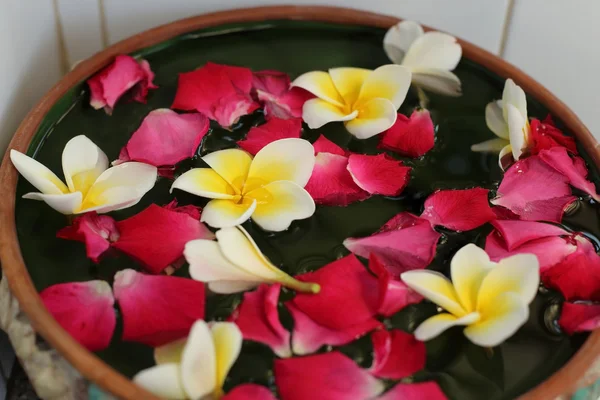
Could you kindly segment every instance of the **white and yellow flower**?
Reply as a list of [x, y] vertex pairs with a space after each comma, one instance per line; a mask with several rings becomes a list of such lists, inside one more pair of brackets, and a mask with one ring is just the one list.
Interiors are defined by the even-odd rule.
[[40, 191], [40, 193], [26, 193], [23, 198], [45, 201], [51, 207], [64, 214], [79, 214], [91, 211], [104, 213], [133, 206], [153, 187], [157, 178], [157, 167], [137, 162], [129, 162], [110, 168], [106, 154], [88, 138], [82, 134], [68, 141], [62, 153], [62, 166], [66, 184], [62, 181], [49, 169], [37, 161], [13, 149], [10, 153], [11, 162], [24, 178]]
[[216, 322], [209, 325], [204, 321], [199, 320], [192, 326], [187, 340], [180, 340], [155, 349], [155, 356], [156, 366], [141, 371], [133, 377], [133, 381], [157, 396], [168, 399], [208, 399], [217, 400], [223, 396], [223, 384], [232, 366], [238, 357], [240, 352], [243, 339], [242, 334], [236, 324], [229, 322]]
[[292, 221], [311, 217], [315, 211], [315, 205], [312, 198], [304, 188], [310, 178], [315, 161], [314, 149], [307, 140], [291, 138], [272, 142], [259, 151], [254, 158], [248, 153], [239, 149], [229, 149], [217, 151], [204, 156], [202, 160], [208, 164], [211, 168], [196, 168], [186, 172], [176, 179], [172, 187], [200, 196], [212, 199], [202, 211], [202, 221], [216, 228], [232, 227], [240, 224], [251, 218], [266, 231], [282, 231], [288, 228]]
[[539, 264], [536, 256], [532, 254], [519, 254], [504, 259], [497, 263], [491, 262], [485, 251], [470, 243], [458, 251], [451, 261], [451, 274], [452, 282], [440, 273], [429, 270], [416, 270], [403, 273], [400, 278], [411, 288], [445, 310], [423, 322], [415, 331], [415, 337], [422, 341], [430, 340], [449, 328], [455, 326], [467, 326], [464, 331], [465, 336], [474, 343], [481, 346], [490, 347], [496, 346], [511, 336], [527, 321], [529, 314], [528, 304], [535, 298], [539, 283]]
[[251, 289], [263, 283], [280, 283], [284, 286], [303, 292], [319, 293], [320, 288], [318, 284], [298, 281], [282, 271], [272, 264], [260, 250], [246, 230], [240, 226], [220, 229], [216, 233], [217, 241], [201, 239], [194, 240], [187, 243], [184, 250], [184, 256], [189, 265], [189, 272], [192, 279], [207, 283], [210, 290], [217, 293], [235, 293]]
[[461, 81], [452, 71], [457, 67], [462, 55], [462, 49], [455, 37], [441, 32], [425, 32], [419, 24], [413, 21], [402, 21], [389, 29], [384, 38], [384, 49], [390, 60], [397, 64], [407, 67], [412, 73], [412, 83], [427, 90], [449, 96], [461, 96]]
[[502, 99], [489, 103], [486, 107], [485, 114], [487, 127], [499, 138], [492, 139], [472, 146], [470, 150], [478, 152], [500, 152], [500, 161], [507, 154], [511, 153], [515, 161], [519, 159], [523, 153], [529, 148], [531, 135], [528, 118], [526, 96], [522, 88], [515, 84], [511, 79], [507, 79], [504, 87]]
[[317, 97], [305, 102], [303, 108], [303, 119], [311, 129], [316, 129], [330, 122], [343, 121], [349, 133], [360, 139], [365, 139], [381, 133], [391, 127], [396, 121], [398, 109], [405, 99], [410, 84], [411, 74], [407, 68], [396, 65], [385, 65], [373, 70], [354, 68], [332, 68], [328, 72], [314, 71], [303, 74], [293, 81], [292, 86], [303, 88]]

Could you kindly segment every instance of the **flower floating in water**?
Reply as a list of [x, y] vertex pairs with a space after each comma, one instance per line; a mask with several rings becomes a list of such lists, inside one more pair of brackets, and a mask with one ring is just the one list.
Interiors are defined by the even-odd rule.
[[205, 321], [199, 320], [192, 327], [186, 343], [182, 348], [181, 343], [176, 342], [177, 345], [169, 345], [168, 351], [163, 351], [162, 357], [156, 357], [159, 361], [158, 365], [139, 372], [132, 380], [138, 384], [158, 396], [169, 399], [220, 399], [223, 395], [223, 384], [231, 367], [239, 355], [243, 339], [240, 330], [234, 323], [224, 322], [213, 322], [210, 327]]
[[62, 154], [62, 164], [66, 185], [49, 169], [37, 161], [13, 149], [10, 153], [12, 163], [25, 179], [38, 189], [42, 193], [26, 193], [23, 198], [45, 201], [50, 207], [64, 214], [79, 214], [91, 211], [104, 213], [133, 206], [154, 186], [157, 176], [157, 167], [137, 162], [130, 162], [109, 168], [107, 156], [90, 139], [83, 135], [79, 135], [70, 140], [66, 145]]
[[200, 196], [212, 199], [202, 211], [202, 221], [216, 228], [232, 227], [240, 224], [251, 218], [266, 231], [282, 231], [288, 228], [293, 220], [309, 218], [315, 211], [314, 201], [304, 187], [310, 178], [315, 162], [313, 146], [307, 140], [290, 138], [272, 142], [259, 151], [254, 158], [245, 151], [238, 149], [229, 149], [213, 152], [201, 158], [212, 168], [196, 168], [186, 172], [175, 180], [172, 187]]
[[510, 79], [506, 79], [502, 99], [489, 103], [486, 108], [485, 113], [487, 126], [498, 138], [492, 139], [472, 146], [471, 151], [482, 152], [500, 151], [499, 160], [501, 168], [502, 166], [502, 158], [506, 155], [512, 153], [513, 159], [518, 160], [524, 152], [528, 149], [530, 140], [530, 126], [528, 120], [526, 97], [524, 91]]
[[451, 71], [455, 69], [462, 56], [462, 50], [455, 37], [441, 32], [424, 32], [423, 28], [417, 23], [412, 21], [402, 21], [389, 29], [384, 38], [384, 49], [389, 58], [395, 63], [409, 68], [412, 73], [412, 81], [415, 85], [434, 92], [450, 96], [461, 96], [461, 83], [459, 78]]
[[184, 255], [189, 265], [189, 271], [192, 278], [202, 282], [207, 282], [210, 290], [219, 293], [235, 293], [251, 289], [262, 283], [280, 283], [284, 286], [303, 292], [319, 293], [320, 288], [318, 284], [303, 282], [296, 280], [273, 265], [262, 253], [249, 234], [240, 226], [221, 229], [216, 232], [217, 241], [201, 239], [190, 241], [185, 246]]
[[388, 129], [395, 123], [397, 116], [397, 110], [403, 102], [410, 85], [411, 75], [409, 68], [396, 65], [385, 65], [373, 70], [354, 68], [332, 68], [328, 72], [314, 71], [303, 74], [293, 81], [292, 86], [302, 88], [318, 97], [307, 101], [303, 105], [303, 119], [311, 129], [316, 129], [330, 122], [343, 121], [348, 131], [359, 139], [365, 139], [378, 134]]
[[497, 263], [491, 262], [485, 251], [472, 244], [468, 244], [457, 252], [450, 262], [452, 282], [438, 272], [428, 270], [408, 271], [401, 275], [402, 280], [411, 288], [447, 311], [425, 320], [415, 331], [415, 338], [424, 341], [434, 338], [450, 327], [466, 325], [465, 336], [475, 344], [488, 347], [496, 346], [514, 334], [527, 320], [529, 313], [528, 305], [535, 297], [540, 280], [538, 259], [532, 254], [519, 254], [501, 260]]

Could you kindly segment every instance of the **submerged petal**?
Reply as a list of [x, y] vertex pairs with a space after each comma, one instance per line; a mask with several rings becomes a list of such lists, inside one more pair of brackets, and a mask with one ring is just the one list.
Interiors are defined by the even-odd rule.
[[208, 202], [204, 208], [202, 214], [201, 221], [215, 228], [230, 228], [241, 224], [249, 219], [256, 210], [257, 204], [256, 200], [244, 197], [243, 201], [238, 203], [233, 200], [225, 199], [214, 199]]
[[80, 191], [84, 197], [96, 180], [108, 167], [109, 162], [107, 156], [100, 148], [84, 135], [79, 135], [69, 140], [65, 146], [62, 155], [62, 163], [63, 171], [67, 185], [71, 192]]
[[415, 270], [404, 272], [401, 276], [402, 281], [408, 285], [412, 289], [426, 298], [456, 316], [461, 317], [467, 314], [471, 310], [465, 309], [462, 305], [453, 285], [447, 278], [437, 271], [427, 270]]
[[381, 98], [385, 99], [391, 102], [394, 110], [397, 110], [403, 102], [410, 86], [411, 78], [411, 73], [409, 69], [403, 66], [391, 64], [379, 67], [367, 76], [362, 86], [357, 100], [354, 109], [360, 109], [364, 107], [366, 103], [374, 99]]
[[310, 129], [317, 129], [330, 122], [340, 122], [352, 120], [358, 115], [358, 111], [348, 112], [338, 106], [318, 98], [316, 99], [311, 99], [305, 102], [303, 106], [303, 112], [302, 117]]
[[210, 153], [201, 159], [205, 162], [220, 176], [233, 188], [236, 194], [240, 194], [249, 172], [252, 161], [250, 154], [243, 150], [237, 149], [226, 149]]
[[16, 150], [11, 149], [10, 154], [10, 158], [14, 166], [24, 178], [43, 194], [50, 195], [59, 195], [69, 193], [68, 187], [50, 170], [42, 164], [30, 157]]
[[215, 171], [209, 168], [195, 168], [186, 172], [177, 178], [173, 183], [171, 190], [175, 189], [179, 189], [198, 196], [216, 199], [232, 199], [236, 192], [234, 188]]
[[419, 23], [412, 21], [401, 21], [389, 29], [384, 37], [383, 45], [386, 53], [389, 59], [396, 64], [402, 64], [403, 59], [413, 43], [424, 34], [424, 30]]
[[312, 71], [303, 74], [298, 77], [292, 82], [292, 86], [301, 88], [313, 94], [326, 102], [336, 106], [341, 107], [344, 105], [344, 100], [336, 88], [333, 80], [329, 73], [321, 71]]
[[383, 98], [374, 98], [361, 104], [359, 109], [357, 117], [345, 123], [346, 128], [351, 134], [360, 139], [366, 139], [383, 132], [393, 126], [397, 117], [396, 107], [388, 100]]
[[415, 331], [414, 334], [417, 339], [421, 341], [427, 341], [436, 337], [443, 332], [451, 327], [458, 326], [470, 325], [479, 321], [481, 317], [478, 312], [472, 312], [459, 318], [453, 315], [446, 313], [438, 314], [429, 318], [419, 325]]

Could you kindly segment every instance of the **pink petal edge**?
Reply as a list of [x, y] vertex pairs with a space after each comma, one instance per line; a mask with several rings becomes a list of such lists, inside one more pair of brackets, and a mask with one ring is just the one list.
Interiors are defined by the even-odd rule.
[[242, 149], [253, 155], [255, 155], [266, 145], [274, 141], [287, 138], [300, 138], [302, 127], [302, 123], [301, 119], [282, 119], [274, 117], [269, 120], [264, 124], [251, 128], [245, 138], [237, 142]]
[[387, 196], [399, 196], [408, 183], [411, 168], [403, 165], [401, 161], [395, 160], [384, 154], [373, 155], [351, 154], [348, 159], [348, 164], [347, 168], [355, 183], [362, 189], [371, 194], [375, 194]]
[[434, 147], [435, 137], [435, 129], [428, 110], [415, 110], [409, 118], [399, 113], [395, 124], [380, 136], [380, 142], [378, 147], [384, 149], [396, 152], [400, 154], [412, 157], [421, 157]]
[[471, 188], [473, 189], [455, 190], [439, 190], [428, 197], [424, 204], [424, 210], [420, 217], [427, 219], [434, 225], [440, 225], [452, 230], [461, 231], [466, 231], [474, 229], [488, 222], [493, 221], [496, 217], [489, 204], [488, 199], [489, 190], [481, 188]]
[[416, 339], [413, 335], [397, 329], [389, 330], [379, 330], [372, 333], [371, 338], [373, 345], [374, 352], [373, 363], [370, 369], [371, 374], [379, 378], [394, 379], [401, 379], [411, 375], [421, 370], [425, 367], [426, 357], [426, 352], [425, 343]]

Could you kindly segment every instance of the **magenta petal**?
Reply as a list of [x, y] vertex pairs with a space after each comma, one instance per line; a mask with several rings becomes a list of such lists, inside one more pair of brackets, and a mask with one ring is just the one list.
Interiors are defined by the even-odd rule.
[[368, 194], [359, 187], [355, 183], [347, 169], [348, 161], [348, 157], [324, 152], [316, 154], [315, 165], [312, 174], [305, 188], [317, 204], [336, 206], [345, 206], [355, 201], [363, 200], [367, 198]]
[[433, 148], [434, 144], [435, 136], [434, 126], [430, 114], [428, 110], [415, 110], [409, 118], [399, 113], [395, 124], [381, 135], [381, 139], [378, 147], [384, 149], [393, 151], [406, 156], [415, 157], [419, 157], [423, 155]]
[[384, 154], [372, 155], [353, 154], [349, 156], [347, 168], [356, 184], [362, 189], [371, 194], [375, 194], [387, 196], [398, 196], [403, 190], [408, 183], [411, 168], [403, 166], [402, 162], [391, 158]]
[[180, 74], [176, 93], [172, 108], [183, 110], [196, 110], [202, 113], [212, 120], [216, 120], [221, 126], [228, 127], [237, 122], [240, 117], [256, 110], [260, 106], [249, 96], [252, 88], [252, 72], [247, 68], [215, 64], [210, 62], [195, 71]]
[[148, 275], [129, 269], [117, 272], [113, 285], [115, 298], [119, 304], [123, 319], [123, 340], [138, 342], [155, 347], [186, 337], [191, 327], [196, 320], [204, 318], [205, 292], [203, 283], [186, 278], [162, 275]]
[[255, 155], [266, 145], [274, 141], [287, 138], [300, 138], [302, 126], [302, 119], [286, 119], [272, 118], [265, 123], [265, 124], [251, 128], [247, 134], [245, 139], [238, 141], [238, 145], [244, 150], [253, 155]]
[[530, 241], [538, 239], [556, 236], [570, 236], [571, 234], [560, 227], [550, 224], [538, 222], [502, 220], [495, 221], [492, 221], [492, 225], [496, 228], [505, 243], [506, 249], [510, 251]]
[[376, 255], [389, 271], [397, 278], [402, 272], [414, 269], [422, 269], [428, 266], [434, 258], [438, 239], [442, 236], [433, 229], [429, 221], [406, 212], [398, 214], [389, 221], [377, 232], [370, 236], [362, 238], [347, 238], [343, 244], [348, 250], [364, 258], [369, 258], [372, 254]]
[[317, 323], [326, 327], [339, 330], [360, 324], [373, 318], [376, 312], [377, 302], [377, 279], [373, 276], [369, 272], [353, 254], [326, 265], [317, 271], [295, 276], [302, 281], [318, 283], [321, 288], [319, 294], [298, 293], [292, 301], [295, 306]]
[[90, 351], [98, 351], [107, 348], [111, 340], [116, 324], [116, 316], [114, 308], [114, 298], [109, 284], [104, 281], [94, 280], [95, 281], [66, 283], [54, 285], [47, 288], [40, 293], [44, 305], [61, 326], [76, 340]]
[[237, 386], [223, 397], [222, 396], [222, 400], [276, 400], [276, 398], [269, 389], [261, 385], [248, 383]]
[[318, 139], [313, 143], [313, 147], [315, 151], [315, 154], [321, 153], [321, 152], [334, 154], [342, 156], [346, 156], [346, 152], [342, 148], [325, 137], [324, 135], [320, 135]]
[[120, 233], [120, 238], [112, 246], [116, 248], [139, 261], [152, 273], [159, 273], [182, 256], [184, 247], [187, 242], [196, 239], [211, 239], [215, 236], [198, 219], [191, 217], [189, 213], [165, 208], [153, 204], [141, 212], [125, 220], [116, 222], [117, 227]]
[[585, 300], [600, 301], [600, 257], [593, 251], [587, 251], [585, 247], [579, 246], [576, 251], [566, 257], [559, 263], [551, 267], [541, 271], [541, 280], [547, 287], [560, 291], [567, 301]]
[[573, 158], [567, 153], [567, 149], [563, 147], [554, 147], [547, 150], [543, 150], [539, 153], [539, 157], [547, 164], [566, 177], [571, 185], [590, 195], [596, 200], [600, 200], [600, 196], [597, 195], [595, 184], [586, 179], [588, 172], [585, 162], [582, 158], [575, 156]]
[[558, 322], [561, 327], [567, 334], [571, 335], [577, 332], [585, 332], [594, 330], [600, 327], [600, 305], [594, 304], [575, 303], [565, 302], [562, 307], [560, 318]]
[[230, 319], [239, 327], [243, 335], [244, 339], [258, 342], [269, 346], [280, 357], [287, 357], [291, 356], [290, 342], [290, 334], [280, 323], [277, 306], [281, 285], [278, 284], [270, 286], [262, 283], [255, 291], [244, 293], [243, 301], [233, 313]]
[[100, 257], [110, 246], [112, 242], [118, 240], [119, 234], [115, 221], [112, 217], [104, 215], [99, 215], [95, 212], [90, 212], [77, 217], [73, 220], [72, 225], [63, 228], [57, 232], [57, 237], [64, 239], [79, 241], [85, 243], [87, 257], [97, 263]]
[[389, 331], [385, 330], [374, 331], [371, 336], [374, 352], [373, 364], [369, 371], [376, 377], [389, 379], [401, 379], [411, 375], [424, 368], [426, 359], [426, 352], [425, 343], [415, 339], [414, 335], [405, 332], [397, 329], [393, 329]]
[[495, 214], [490, 207], [488, 200], [488, 190], [481, 188], [473, 188], [462, 190], [439, 190], [428, 197], [424, 205], [424, 210], [421, 217], [427, 219], [434, 225], [440, 225], [452, 230], [461, 231], [466, 231], [474, 229], [496, 218]]
[[124, 161], [138, 161], [157, 166], [165, 166], [174, 165], [183, 160], [194, 156], [201, 141], [208, 131], [209, 127], [209, 121], [204, 115], [196, 113], [184, 114], [180, 115], [170, 109], [157, 109], [149, 113], [144, 119], [138, 130], [134, 132], [127, 144], [121, 151], [120, 157], [124, 155]]
[[360, 368], [353, 360], [338, 352], [332, 352], [316, 355], [275, 360], [274, 371], [276, 385], [282, 400], [305, 400], [309, 399], [328, 400], [366, 400], [373, 399], [382, 392], [384, 387], [382, 383], [372, 376], [365, 370]]
[[299, 88], [290, 88], [290, 79], [288, 75], [282, 72], [276, 71], [260, 71], [253, 74], [253, 87], [260, 102], [264, 104], [265, 115], [267, 119], [276, 118], [284, 119], [297, 118], [301, 118], [302, 114], [302, 107], [305, 101], [315, 96], [304, 90]]
[[382, 396], [377, 399], [380, 400], [446, 400], [447, 398], [437, 383], [433, 381], [425, 382], [407, 384], [401, 383], [396, 385]]
[[567, 178], [548, 165], [537, 156], [531, 156], [515, 163], [507, 170], [498, 189], [498, 195], [491, 203], [505, 207], [526, 220], [543, 220], [560, 223], [565, 207], [577, 199], [572, 195]]
[[292, 349], [295, 355], [304, 355], [316, 352], [324, 345], [337, 346], [343, 345], [351, 342], [371, 331], [383, 325], [380, 322], [372, 318], [368, 319], [361, 323], [340, 330], [329, 328], [318, 323], [313, 320], [299, 309], [290, 301], [285, 304], [294, 320], [294, 328], [292, 334]]

